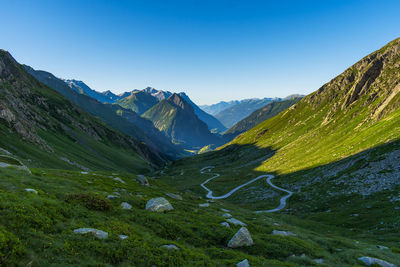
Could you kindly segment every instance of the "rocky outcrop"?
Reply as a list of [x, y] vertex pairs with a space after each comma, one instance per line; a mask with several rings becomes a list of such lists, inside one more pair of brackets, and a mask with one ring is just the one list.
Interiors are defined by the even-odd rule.
[[227, 246], [231, 248], [234, 248], [246, 246], [250, 246], [254, 244], [253, 240], [250, 234], [250, 233], [246, 227], [241, 227], [239, 230], [232, 238], [229, 242]]
[[174, 209], [172, 205], [164, 198], [162, 197], [157, 197], [159, 198], [154, 198], [149, 200], [146, 205], [146, 210], [157, 212], [160, 212], [172, 210]]
[[244, 260], [236, 264], [237, 267], [250, 267], [250, 265], [247, 259], [244, 259]]

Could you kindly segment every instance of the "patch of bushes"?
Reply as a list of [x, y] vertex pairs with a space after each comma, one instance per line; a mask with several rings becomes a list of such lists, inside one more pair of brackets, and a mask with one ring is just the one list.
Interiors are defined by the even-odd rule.
[[0, 227], [0, 265], [2, 266], [6, 266], [8, 262], [12, 261], [19, 258], [22, 254], [24, 254], [25, 249], [18, 238], [13, 234], [14, 233], [9, 232], [2, 227]]
[[112, 209], [112, 205], [111, 205], [110, 201], [107, 200], [102, 198], [97, 195], [93, 194], [69, 194], [64, 200], [68, 203], [78, 203], [84, 206], [88, 209], [90, 210], [103, 211], [108, 211]]

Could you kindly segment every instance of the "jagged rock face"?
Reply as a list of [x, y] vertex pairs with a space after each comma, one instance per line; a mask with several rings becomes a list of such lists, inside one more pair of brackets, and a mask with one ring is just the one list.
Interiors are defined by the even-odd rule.
[[327, 102], [334, 103], [333, 107], [329, 110], [324, 122], [325, 123], [335, 119], [335, 115], [340, 111], [349, 112], [358, 105], [371, 108], [371, 119], [375, 120], [387, 114], [400, 106], [400, 98], [399, 94], [400, 90], [400, 39], [396, 39], [381, 49], [367, 56], [328, 83], [321, 87], [318, 91], [303, 100], [312, 105], [314, 109], [318, 109], [322, 105]]

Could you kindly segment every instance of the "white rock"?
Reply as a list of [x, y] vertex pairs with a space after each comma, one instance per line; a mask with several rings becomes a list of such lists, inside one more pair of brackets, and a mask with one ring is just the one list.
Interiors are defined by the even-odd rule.
[[233, 217], [232, 216], [231, 214], [227, 213], [226, 213], [222, 215], [222, 217], [229, 218]]
[[398, 267], [395, 265], [390, 263], [376, 258], [369, 257], [365, 256], [367, 257], [361, 257], [357, 259], [359, 260], [368, 266], [374, 265], [379, 265], [383, 267]]
[[122, 240], [124, 240], [128, 238], [128, 236], [126, 235], [119, 235], [119, 238]]
[[229, 223], [227, 222], [222, 222], [221, 225], [226, 227], [230, 227]]
[[163, 245], [159, 247], [161, 248], [165, 248], [169, 250], [171, 249], [180, 250], [180, 248], [174, 245], [170, 244], [171, 245]]
[[86, 172], [83, 171], [80, 173], [85, 175], [89, 173], [87, 172]]
[[114, 180], [124, 184], [126, 184], [125, 181], [124, 182], [121, 178], [117, 177], [112, 180]]
[[108, 233], [97, 229], [89, 228], [78, 228], [80, 229], [75, 229], [74, 232], [76, 234], [85, 234], [90, 233], [94, 235], [95, 236], [100, 239], [104, 239], [108, 238]]
[[132, 204], [131, 206], [130, 204], [126, 202], [122, 202], [121, 205], [122, 208], [125, 209], [129, 210], [132, 208]]
[[272, 233], [272, 235], [288, 236], [295, 236], [297, 235], [291, 232], [287, 231], [285, 231], [273, 230]]
[[225, 220], [230, 223], [235, 225], [246, 226], [246, 225], [245, 223], [238, 220], [234, 218], [230, 218]]
[[119, 198], [121, 197], [113, 195], [109, 195], [105, 198], [110, 199]]
[[26, 193], [27, 192], [29, 192], [37, 194], [39, 193], [34, 189], [29, 188], [25, 188]]
[[384, 246], [380, 245], [377, 245], [376, 247], [382, 250], [389, 250], [389, 247]]
[[211, 205], [208, 203], [202, 203], [204, 204], [199, 204], [199, 207], [208, 207]]
[[222, 208], [221, 207], [221, 211], [228, 212], [230, 212], [230, 210]]
[[247, 259], [244, 260], [236, 264], [238, 265], [235, 266], [240, 267], [250, 267], [250, 265]]
[[148, 210], [158, 212], [173, 210], [173, 207], [165, 198], [161, 197], [157, 197], [159, 198], [154, 198], [149, 200], [146, 205], [146, 210]]

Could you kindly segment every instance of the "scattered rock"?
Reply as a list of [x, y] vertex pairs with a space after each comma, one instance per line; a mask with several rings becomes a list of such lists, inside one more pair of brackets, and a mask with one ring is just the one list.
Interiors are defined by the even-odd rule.
[[320, 258], [322, 259], [314, 259], [313, 261], [318, 264], [323, 264], [324, 263], [324, 259]]
[[230, 210], [222, 208], [221, 207], [221, 211], [228, 212], [230, 212]]
[[183, 199], [182, 196], [181, 196], [177, 194], [170, 193], [166, 193], [167, 196], [174, 199], [178, 200], [182, 200]]
[[384, 246], [380, 245], [377, 245], [376, 247], [382, 250], [389, 250], [389, 247]]
[[83, 171], [80, 173], [85, 175], [89, 173], [87, 172], [86, 172]]
[[154, 198], [149, 200], [146, 205], [146, 210], [148, 210], [158, 212], [173, 210], [173, 207], [165, 198], [161, 197], [157, 197], [159, 198]]
[[297, 235], [291, 232], [287, 231], [285, 231], [273, 230], [271, 234], [273, 235], [288, 236], [295, 236]]
[[150, 186], [150, 185], [146, 177], [145, 176], [140, 174], [140, 175], [137, 176], [137, 179], [138, 181], [141, 185]]
[[246, 227], [241, 227], [238, 231], [232, 238], [229, 242], [227, 246], [231, 248], [235, 248], [245, 246], [250, 246], [254, 243], [248, 230]]
[[110, 199], [119, 198], [119, 196], [113, 195], [108, 195], [106, 198], [110, 200]]
[[80, 229], [75, 229], [74, 232], [76, 234], [84, 234], [91, 233], [95, 236], [100, 239], [107, 239], [108, 237], [108, 233], [97, 229], [89, 228], [78, 228]]
[[126, 184], [125, 181], [124, 182], [121, 178], [117, 177], [112, 180], [114, 180], [120, 182], [124, 184]]
[[202, 203], [204, 204], [199, 204], [199, 207], [208, 207], [211, 205], [208, 203]]
[[25, 188], [26, 193], [27, 192], [29, 192], [37, 194], [39, 193], [34, 189], [29, 188]]
[[383, 267], [396, 267], [396, 265], [390, 263], [383, 260], [377, 259], [378, 258], [366, 257], [361, 257], [357, 259], [362, 262], [368, 266], [375, 265], [379, 265]]
[[230, 226], [228, 222], [222, 222], [221, 225], [229, 228]]
[[124, 240], [128, 238], [128, 236], [126, 235], [119, 235], [119, 238], [122, 240]]
[[233, 217], [232, 216], [231, 214], [227, 213], [226, 213], [222, 215], [222, 217], [229, 218]]
[[125, 209], [129, 210], [132, 208], [132, 204], [131, 206], [130, 204], [126, 202], [122, 202], [121, 205], [122, 208]]
[[236, 264], [238, 265], [235, 266], [240, 267], [250, 267], [250, 265], [247, 259], [244, 260]]
[[169, 244], [171, 245], [163, 245], [159, 247], [161, 248], [165, 248], [169, 250], [173, 249], [178, 250], [180, 250], [180, 248], [175, 245]]
[[234, 218], [228, 218], [230, 219], [226, 219], [226, 221], [235, 225], [246, 226], [246, 224]]

